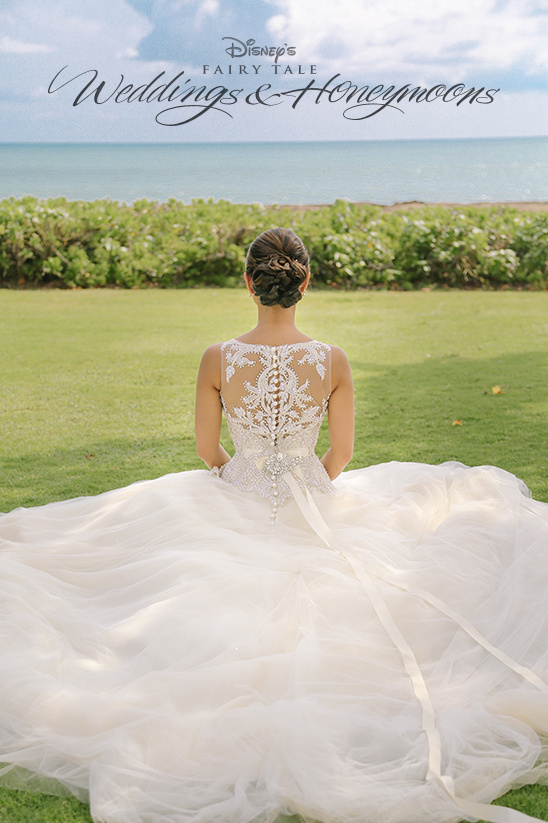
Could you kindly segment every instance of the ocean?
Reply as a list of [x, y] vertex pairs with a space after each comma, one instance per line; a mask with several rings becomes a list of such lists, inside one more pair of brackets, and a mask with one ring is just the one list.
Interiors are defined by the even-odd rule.
[[186, 203], [198, 198], [227, 200], [236, 203], [291, 204], [295, 205], [331, 203], [337, 198], [383, 204], [413, 201], [462, 203], [508, 201], [548, 201], [548, 137], [523, 138], [403, 140], [386, 141], [141, 144], [72, 144], [0, 143], [0, 198], [34, 195], [41, 198], [63, 196], [71, 200], [106, 198], [128, 202], [143, 198], [161, 201], [176, 197]]

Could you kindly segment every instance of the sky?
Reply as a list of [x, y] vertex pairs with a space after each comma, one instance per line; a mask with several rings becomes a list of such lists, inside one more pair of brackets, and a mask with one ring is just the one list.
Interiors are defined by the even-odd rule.
[[[548, 135], [548, 0], [255, 0], [46, 0], [0, 0], [0, 142], [151, 142], [329, 140], [531, 136]], [[395, 92], [428, 89], [428, 99], [396, 99]], [[252, 47], [274, 48], [274, 55], [249, 55]], [[475, 97], [460, 99], [468, 89], [483, 90]], [[168, 85], [161, 100], [161, 84]]]

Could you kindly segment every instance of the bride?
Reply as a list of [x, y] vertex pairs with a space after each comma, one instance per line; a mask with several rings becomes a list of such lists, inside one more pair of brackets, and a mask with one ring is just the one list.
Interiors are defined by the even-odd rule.
[[[245, 335], [208, 348], [203, 357], [196, 388], [197, 451], [210, 469], [173, 474], [102, 494], [12, 512], [0, 517], [0, 556], [3, 580], [0, 597], [0, 777], [4, 784], [70, 792], [89, 801], [94, 820], [109, 823], [269, 823], [282, 813], [332, 823], [441, 823], [465, 818], [510, 823], [533, 819], [512, 810], [487, 804], [512, 787], [547, 780], [548, 690], [548, 505], [532, 500], [522, 482], [500, 468], [392, 463], [341, 473], [351, 456], [353, 435], [352, 378], [344, 351], [303, 335], [295, 325], [295, 308], [309, 284], [309, 259], [301, 241], [287, 228], [266, 231], [249, 247], [245, 283], [258, 308], [258, 325]], [[320, 423], [327, 412], [330, 447], [320, 460], [314, 454]], [[219, 443], [223, 412], [236, 448], [232, 459]]]

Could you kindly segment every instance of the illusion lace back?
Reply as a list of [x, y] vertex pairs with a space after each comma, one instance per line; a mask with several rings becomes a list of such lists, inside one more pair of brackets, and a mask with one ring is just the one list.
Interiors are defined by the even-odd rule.
[[89, 802], [96, 823], [271, 823], [282, 813], [325, 823], [456, 823], [460, 818], [519, 823], [520, 813], [486, 805], [512, 787], [548, 779], [548, 504], [533, 500], [523, 482], [498, 467], [393, 462], [345, 472], [332, 483], [313, 451], [331, 392], [331, 349], [317, 340], [272, 348], [230, 340], [222, 346], [222, 401], [236, 454], [219, 472], [183, 471], [102, 493], [0, 515], [0, 784], [73, 793]]
[[230, 433], [235, 447], [235, 455], [221, 473], [224, 480], [247, 492], [254, 491], [271, 503], [273, 520], [279, 507], [293, 494], [291, 484], [295, 480], [309, 489], [316, 488], [324, 492], [334, 491], [328, 475], [314, 452], [321, 423], [327, 409], [331, 387], [331, 354], [329, 346], [317, 341], [311, 341], [273, 347], [232, 340], [222, 345], [221, 398]]

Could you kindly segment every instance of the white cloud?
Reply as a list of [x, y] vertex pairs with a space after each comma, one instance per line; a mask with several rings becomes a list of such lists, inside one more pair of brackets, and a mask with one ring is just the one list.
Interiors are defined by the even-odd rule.
[[[159, 36], [157, 53], [162, 54], [162, 31], [126, 0], [47, 0], [0, 0], [0, 140], [34, 139], [41, 140], [98, 140], [273, 139], [272, 126], [276, 124], [274, 139], [309, 139], [311, 111], [315, 117], [314, 139], [353, 139], [530, 134], [546, 133], [546, 95], [537, 89], [534, 93], [503, 97], [502, 90], [493, 106], [467, 107], [438, 107], [408, 106], [405, 116], [391, 111], [362, 123], [343, 119], [336, 105], [304, 103], [295, 111], [286, 104], [276, 109], [238, 106], [234, 120], [218, 115], [207, 116], [184, 129], [161, 128], [154, 120], [156, 109], [151, 105], [94, 105], [90, 100], [75, 108], [70, 104], [91, 76], [72, 82], [50, 95], [47, 87], [60, 68], [67, 66], [56, 86], [83, 72], [96, 68], [108, 91], [116, 86], [122, 73], [127, 83], [142, 84], [165, 70], [164, 83], [181, 70], [196, 78], [196, 70], [181, 62], [188, 50], [171, 60], [146, 60], [140, 57], [143, 40], [152, 32]], [[204, 44], [209, 42], [211, 24], [239, 5], [243, 21], [251, 2], [271, 13], [268, 24], [272, 43], [295, 45], [298, 53], [288, 63], [316, 63], [322, 76], [338, 72], [355, 82], [457, 82], [468, 77], [472, 83], [484, 83], [484, 73], [506, 72], [519, 65], [519, 80], [527, 91], [527, 75], [537, 79], [548, 67], [548, 50], [535, 15], [548, 7], [546, 0], [378, 0], [229, 0], [158, 0], [170, 23], [188, 23], [193, 39], [201, 25]], [[219, 131], [214, 127], [220, 118], [223, 124]], [[295, 82], [280, 75], [279, 82]]]
[[138, 57], [139, 53], [138, 50], [130, 46], [120, 51], [116, 52], [116, 58], [122, 60], [126, 58], [132, 59]]
[[219, 4], [218, 0], [203, 0], [199, 8], [198, 14], [209, 15], [217, 14], [219, 11]]
[[448, 71], [451, 66], [458, 66], [462, 72], [510, 70], [519, 63], [525, 63], [532, 74], [546, 69], [546, 53], [545, 18], [534, 17], [534, 11], [541, 11], [540, 0], [511, 0], [503, 5], [493, 0], [411, 0], [340, 0], [334, 5], [332, 0], [274, 0], [279, 12], [268, 20], [269, 31], [279, 39], [291, 40], [304, 59], [320, 63], [325, 70], [347, 70], [370, 69], [416, 75], [418, 70], [433, 75]]
[[218, 0], [202, 0], [197, 11], [195, 22], [195, 27], [200, 28], [203, 24], [207, 22], [207, 18], [213, 17], [219, 13], [219, 4]]
[[42, 85], [31, 90], [30, 94], [32, 98], [42, 98], [44, 99], [48, 97], [48, 94], [46, 86]]
[[[19, 2], [8, 4], [8, 12], [0, 6], [0, 29], [6, 34], [0, 42], [0, 52], [19, 55], [23, 58], [32, 51], [38, 55], [47, 55], [48, 65], [51, 65], [51, 52], [59, 56], [60, 67], [64, 63], [81, 65], [85, 63], [92, 65], [108, 59], [110, 67], [116, 58], [120, 60], [135, 57], [140, 41], [153, 28], [148, 20], [133, 9], [123, 0], [96, 0], [86, 3], [80, 3], [73, 0], [49, 0], [46, 4], [38, 0], [17, 0]], [[48, 46], [36, 45], [26, 42], [35, 40], [46, 41]], [[17, 49], [11, 45], [15, 43], [21, 46]]]
[[0, 37], [0, 53], [25, 55], [30, 54], [42, 54], [54, 52], [54, 49], [46, 44], [42, 43], [30, 43], [21, 41], [8, 36]]

